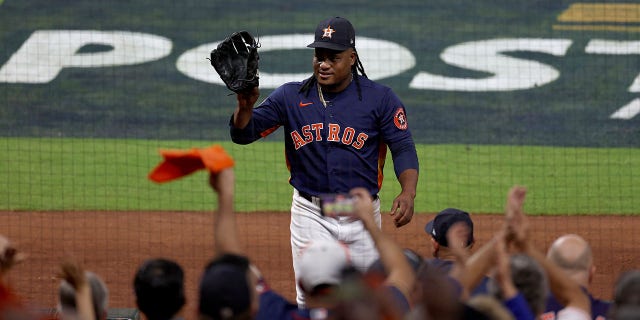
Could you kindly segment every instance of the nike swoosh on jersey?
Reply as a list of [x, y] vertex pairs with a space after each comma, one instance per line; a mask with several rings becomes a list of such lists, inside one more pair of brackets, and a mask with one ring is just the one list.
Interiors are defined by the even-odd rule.
[[308, 106], [313, 104], [313, 102], [303, 103], [301, 100], [299, 103], [299, 107], [303, 107]]

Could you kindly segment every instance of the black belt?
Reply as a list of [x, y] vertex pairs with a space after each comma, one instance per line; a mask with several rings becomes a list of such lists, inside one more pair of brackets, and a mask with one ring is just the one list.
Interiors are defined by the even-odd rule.
[[[314, 203], [318, 202], [319, 204], [319, 197], [314, 196], [305, 192], [301, 191], [298, 190], [299, 195], [308, 201]], [[378, 199], [379, 198], [378, 194], [376, 194], [372, 196], [373, 200], [374, 201]]]

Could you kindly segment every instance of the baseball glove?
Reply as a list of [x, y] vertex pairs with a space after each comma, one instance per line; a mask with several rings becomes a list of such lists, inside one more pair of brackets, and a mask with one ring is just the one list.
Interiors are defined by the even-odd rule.
[[210, 62], [223, 81], [230, 90], [237, 93], [247, 91], [259, 85], [258, 66], [259, 55], [257, 51], [259, 44], [253, 36], [248, 31], [240, 31], [232, 34], [218, 45], [216, 49], [212, 50], [210, 54]]

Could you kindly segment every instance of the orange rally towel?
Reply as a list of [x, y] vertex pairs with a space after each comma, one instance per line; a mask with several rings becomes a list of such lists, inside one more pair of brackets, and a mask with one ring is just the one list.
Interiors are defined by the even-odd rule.
[[206, 148], [194, 148], [187, 150], [160, 150], [160, 154], [163, 156], [164, 160], [149, 173], [149, 179], [159, 183], [166, 182], [177, 179], [190, 174], [194, 172], [205, 168], [211, 172], [217, 173], [224, 169], [234, 166], [234, 161], [232, 157], [228, 155], [224, 149], [218, 145], [214, 145]]

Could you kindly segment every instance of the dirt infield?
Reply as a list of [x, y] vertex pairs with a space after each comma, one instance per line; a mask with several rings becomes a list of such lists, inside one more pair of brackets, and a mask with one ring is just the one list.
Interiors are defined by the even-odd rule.
[[[204, 265], [213, 253], [213, 221], [211, 213], [197, 212], [0, 212], [0, 232], [12, 239], [21, 250], [28, 254], [28, 260], [16, 267], [9, 277], [10, 284], [32, 305], [47, 308], [54, 307], [57, 284], [55, 277], [58, 264], [65, 256], [72, 256], [83, 263], [85, 267], [101, 275], [110, 289], [110, 306], [116, 308], [135, 307], [132, 291], [132, 277], [138, 265], [145, 259], [160, 256], [175, 259], [184, 267], [187, 279], [186, 285], [188, 304], [185, 311], [188, 316], [194, 310], [199, 276]], [[640, 267], [637, 247], [639, 242], [640, 218], [632, 216], [531, 216], [536, 244], [544, 251], [553, 239], [564, 233], [579, 233], [592, 244], [598, 269], [592, 289], [596, 296], [610, 299], [613, 283], [620, 272]], [[260, 268], [273, 288], [293, 301], [295, 295], [289, 241], [289, 213], [261, 213], [238, 213], [237, 220], [242, 241], [249, 254]], [[387, 217], [383, 218], [383, 230], [393, 236], [402, 246], [414, 249], [425, 256], [429, 254], [423, 226], [434, 214], [416, 214], [411, 224], [399, 229], [394, 228]], [[477, 247], [485, 243], [499, 227], [501, 215], [474, 214]]]

